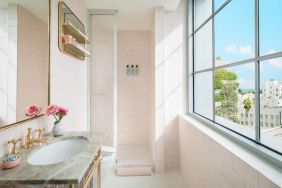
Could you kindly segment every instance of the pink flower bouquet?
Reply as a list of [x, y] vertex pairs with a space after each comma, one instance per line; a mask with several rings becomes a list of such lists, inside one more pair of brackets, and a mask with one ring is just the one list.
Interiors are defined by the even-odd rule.
[[42, 110], [40, 106], [38, 105], [30, 105], [32, 106], [27, 107], [25, 111], [25, 115], [29, 117], [35, 117], [40, 114], [41, 110]]
[[63, 117], [67, 115], [68, 111], [69, 110], [63, 107], [59, 107], [58, 105], [52, 105], [48, 106], [45, 110], [45, 114], [49, 116], [49, 115], [53, 115], [53, 116], [55, 119], [55, 124], [59, 123], [62, 119]]

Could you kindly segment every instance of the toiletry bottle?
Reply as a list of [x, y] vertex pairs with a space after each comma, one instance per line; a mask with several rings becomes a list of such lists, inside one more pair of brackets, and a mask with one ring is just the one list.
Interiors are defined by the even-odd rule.
[[128, 64], [126, 67], [126, 72], [129, 77], [130, 75], [130, 68]]
[[131, 69], [130, 72], [131, 76], [135, 76], [134, 65], [131, 65]]
[[137, 64], [135, 67], [135, 72], [136, 76], [139, 76], [139, 66]]

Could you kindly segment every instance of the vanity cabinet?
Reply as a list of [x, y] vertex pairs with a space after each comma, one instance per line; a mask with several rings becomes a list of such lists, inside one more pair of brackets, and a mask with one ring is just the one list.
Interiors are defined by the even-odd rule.
[[65, 183], [60, 184], [56, 184], [32, 185], [5, 185], [0, 186], [2, 188], [99, 188], [101, 187], [100, 182], [100, 180], [101, 166], [100, 166], [102, 158], [100, 155], [100, 149], [99, 151], [99, 155], [97, 156], [95, 156], [95, 158], [89, 167], [82, 180], [79, 184], [63, 184]]
[[[13, 169], [5, 170], [0, 170], [0, 188], [100, 188], [100, 182], [101, 162], [102, 158], [101, 153], [101, 145], [102, 135], [85, 132], [74, 132], [72, 133], [67, 133], [63, 136], [58, 138], [52, 136], [48, 137], [49, 143], [47, 144], [36, 147], [31, 150], [23, 149], [19, 150], [22, 160], [21, 164]], [[27, 160], [38, 151], [47, 146], [47, 147], [55, 143], [70, 139], [82, 139], [87, 141], [81, 143], [85, 144], [85, 149], [72, 157], [60, 162], [46, 165], [33, 165]]]
[[[99, 188], [101, 187], [100, 183], [101, 167], [100, 165], [102, 157], [99, 155], [95, 157], [95, 159], [91, 164], [86, 173], [79, 184], [58, 184], [48, 185], [44, 185], [44, 188]], [[100, 149], [99, 152], [100, 154]]]

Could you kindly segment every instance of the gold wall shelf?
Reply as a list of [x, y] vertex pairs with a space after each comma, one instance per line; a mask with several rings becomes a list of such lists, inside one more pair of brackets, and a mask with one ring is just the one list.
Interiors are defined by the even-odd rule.
[[63, 24], [63, 33], [66, 34], [72, 35], [77, 41], [77, 42], [87, 44], [91, 43], [90, 42], [87, 36], [73, 25], [70, 21], [67, 21], [67, 22]]
[[69, 44], [65, 43], [66, 44], [62, 43], [62, 48], [63, 46], [64, 51], [72, 54], [76, 56], [77, 57], [81, 58], [81, 59], [85, 57], [89, 57], [90, 55], [90, 54], [87, 50], [82, 47], [78, 45]]
[[[59, 30], [58, 34], [59, 36], [58, 43], [60, 51], [67, 54], [80, 60], [84, 60], [86, 56], [87, 57], [90, 56], [90, 52], [86, 49], [86, 44], [90, 44], [90, 42], [86, 34], [84, 25], [79, 19], [63, 1], [60, 1], [58, 5], [58, 12], [59, 16], [58, 25]], [[67, 43], [63, 43], [63, 36], [65, 35], [70, 35], [74, 38], [75, 38], [76, 42]]]

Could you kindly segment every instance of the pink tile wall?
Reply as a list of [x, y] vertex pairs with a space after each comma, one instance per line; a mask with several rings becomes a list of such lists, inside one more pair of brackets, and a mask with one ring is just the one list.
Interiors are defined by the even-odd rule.
[[[18, 23], [17, 34], [18, 38], [17, 43], [17, 66], [17, 103], [16, 107], [17, 111], [17, 120], [21, 120], [26, 119], [24, 109], [28, 106], [32, 104], [37, 104], [43, 107], [48, 106], [48, 63], [49, 59], [48, 54], [49, 47], [48, 43], [48, 24], [32, 14], [22, 7], [18, 5]], [[29, 22], [29, 24], [25, 23]], [[30, 27], [32, 24], [32, 28]]]
[[[51, 29], [52, 27], [51, 36], [51, 102], [69, 108], [69, 113], [63, 121], [64, 128], [69, 131], [85, 131], [88, 129], [87, 124], [87, 68], [88, 64], [87, 60], [81, 61], [74, 58], [66, 54], [60, 52], [58, 45], [58, 4], [59, 0], [52, 0], [52, 22]], [[81, 1], [65, 0], [64, 1], [83, 23], [87, 31], [87, 9], [85, 5]]]
[[[83, 62], [61, 53], [58, 48], [58, 22], [58, 14], [57, 7], [59, 0], [52, 0], [52, 13], [51, 18], [52, 22], [51, 27], [51, 76], [51, 103], [59, 104], [69, 108], [70, 112], [63, 122], [67, 131], [87, 131], [87, 64], [86, 60]], [[27, 127], [31, 127], [34, 129], [37, 127], [45, 127], [49, 131], [52, 129], [53, 119], [46, 117], [43, 118], [34, 120], [22, 124], [17, 127], [11, 128], [0, 132], [0, 156], [6, 153], [10, 150], [10, 146], [8, 146], [7, 141], [14, 138], [23, 137], [26, 133]], [[67, 4], [72, 10], [79, 17], [83, 23], [87, 26], [87, 10], [83, 3], [79, 1], [65, 0]]]
[[[117, 52], [118, 56], [117, 77], [117, 131], [117, 140], [118, 144], [149, 144], [149, 136], [151, 120], [151, 84], [152, 80], [150, 72], [150, 35], [149, 31], [118, 31]], [[127, 76], [126, 71], [126, 65], [133, 65], [139, 65], [139, 76]]]
[[[179, 117], [179, 131], [180, 169], [182, 174], [187, 181], [188, 187], [215, 188], [226, 188], [230, 187], [247, 188], [276, 188], [281, 187], [272, 182], [266, 177], [252, 167], [227, 149], [223, 144], [216, 141], [207, 134], [205, 133], [192, 123], [183, 117]], [[270, 177], [272, 172], [268, 170], [265, 171]], [[281, 182], [282, 174], [278, 180]], [[257, 166], [262, 165], [258, 163]]]
[[91, 131], [94, 132], [104, 134], [105, 136], [102, 143], [104, 146], [113, 147], [116, 143], [114, 132], [114, 118], [115, 108], [114, 103], [115, 93], [114, 89], [115, 87], [114, 83], [115, 77], [114, 52], [114, 41], [113, 28], [109, 27], [113, 25], [115, 16], [103, 15], [96, 15], [91, 17], [91, 38], [92, 42], [91, 47], [91, 55], [92, 53], [91, 62], [91, 110], [90, 114], [91, 122]]
[[8, 42], [8, 10], [1, 7], [0, 12], [0, 42], [1, 40], [0, 47], [0, 57], [1, 61], [0, 66], [0, 102], [1, 106], [0, 111], [0, 126], [7, 124], [7, 114], [8, 94], [8, 85], [7, 81], [8, 75], [8, 48], [7, 50]]
[[21, 138], [23, 141], [25, 138], [25, 136], [27, 132], [27, 128], [31, 127], [34, 131], [37, 128], [45, 128], [46, 130], [46, 132], [50, 132], [52, 128], [52, 122], [50, 118], [46, 117], [42, 117], [35, 120], [32, 120], [25, 123], [23, 123], [16, 127], [8, 129], [5, 130], [0, 132], [0, 156], [1, 156], [9, 152], [11, 152], [11, 145], [8, 145], [8, 141], [12, 139], [14, 139]]
[[155, 56], [153, 64], [154, 64], [153, 71], [154, 69], [154, 111], [153, 113], [155, 117], [154, 120], [154, 136], [155, 144], [154, 142], [155, 152], [155, 169], [158, 174], [164, 172], [164, 155], [165, 131], [164, 133], [165, 127], [164, 123], [165, 111], [165, 89], [164, 85], [165, 83], [164, 79], [165, 73], [163, 57], [164, 59], [164, 9], [161, 7], [155, 8], [154, 23], [153, 29], [154, 33], [153, 39], [154, 47], [154, 56]]
[[16, 108], [17, 82], [17, 45], [15, 45], [17, 42], [17, 6], [13, 4], [9, 4], [8, 7], [8, 59], [7, 76], [8, 74], [7, 82], [8, 90], [7, 88], [8, 94], [8, 98], [7, 115], [7, 122], [10, 123], [15, 122], [16, 118]]
[[155, 15], [153, 15], [153, 19], [151, 24], [150, 33], [150, 59], [151, 64], [150, 67], [150, 71], [152, 80], [150, 85], [152, 93], [151, 91], [151, 102], [150, 106], [151, 110], [151, 117], [150, 122], [151, 120], [150, 132], [149, 137], [150, 135], [150, 148], [152, 156], [152, 158], [154, 161], [156, 157], [155, 152], [156, 147], [155, 144], [155, 103], [155, 78], [155, 55]]
[[183, 113], [185, 108], [185, 94], [186, 82], [185, 80], [186, 70], [186, 2], [187, 1], [183, 0], [175, 12], [166, 12], [161, 8], [156, 8], [155, 11], [154, 24], [151, 30], [154, 34], [152, 38], [155, 56], [153, 64], [155, 83], [155, 98], [154, 105], [155, 103], [154, 112], [155, 116], [154, 125], [155, 129], [152, 131], [154, 135], [155, 143], [152, 148], [155, 150], [155, 164], [157, 172], [161, 172], [167, 169], [174, 169], [178, 168], [178, 119], [177, 117], [179, 113]]
[[165, 156], [165, 169], [173, 169], [178, 168], [178, 114], [184, 112], [185, 106], [185, 100], [186, 96], [185, 94], [186, 82], [185, 78], [186, 72], [186, 64], [187, 66], [186, 53], [187, 34], [186, 27], [186, 0], [182, 0], [176, 11], [170, 12], [165, 12], [164, 17], [164, 50], [165, 88]]

